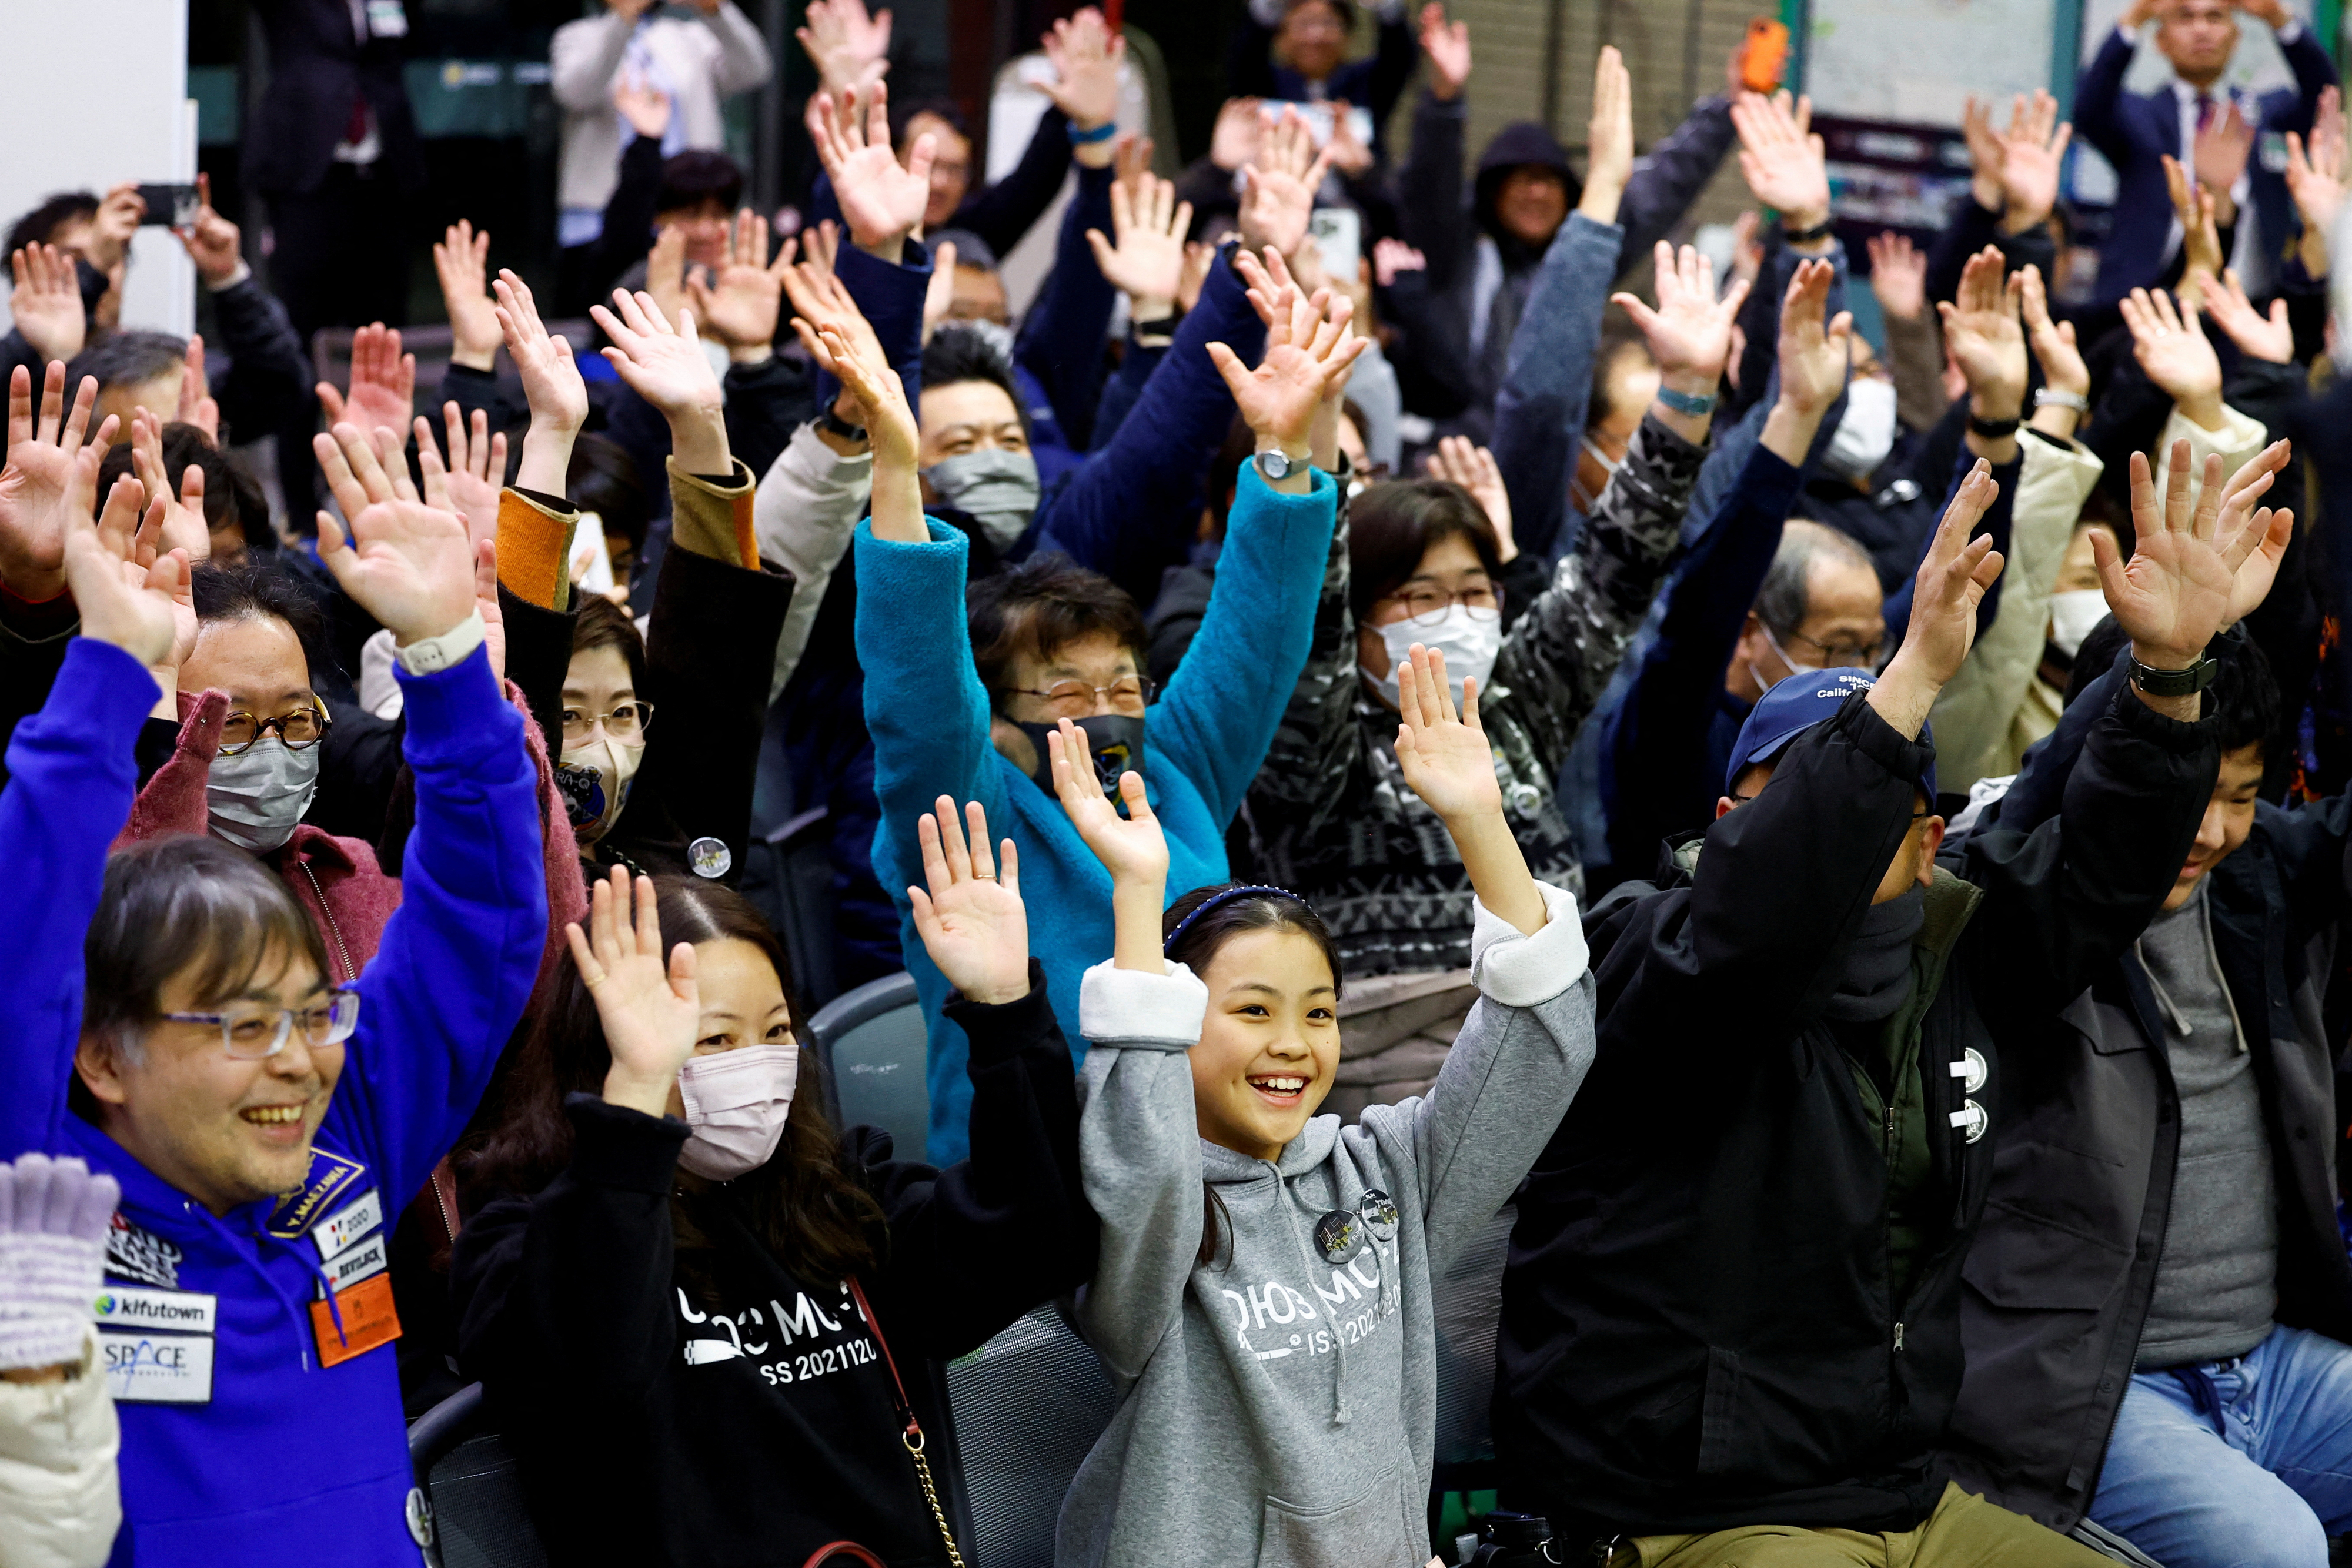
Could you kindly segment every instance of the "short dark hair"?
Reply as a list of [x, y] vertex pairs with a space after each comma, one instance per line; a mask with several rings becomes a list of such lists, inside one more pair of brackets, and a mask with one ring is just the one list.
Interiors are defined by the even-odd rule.
[[289, 567], [275, 559], [262, 559], [229, 565], [203, 564], [191, 575], [192, 597], [200, 624], [247, 620], [276, 620], [289, 626], [299, 643], [314, 685], [321, 672], [336, 668], [327, 647], [325, 614], [310, 586]]
[[1779, 637], [1792, 634], [1802, 622], [1810, 607], [1810, 575], [1815, 562], [1825, 557], [1875, 572], [1869, 556], [1850, 537], [1827, 525], [1793, 518], [1783, 528], [1782, 537], [1752, 606], [1754, 614]]
[[1407, 478], [1373, 484], [1349, 504], [1350, 605], [1360, 622], [1378, 601], [1392, 593], [1413, 575], [1427, 549], [1451, 537], [1466, 538], [1490, 578], [1499, 579], [1502, 568], [1495, 528], [1479, 504], [1462, 486], [1433, 478]]
[[606, 534], [626, 537], [633, 549], [642, 549], [649, 524], [650, 507], [638, 467], [627, 449], [607, 436], [584, 432], [575, 439], [567, 473], [567, 496], [583, 512], [596, 512]]
[[894, 148], [903, 150], [910, 122], [918, 116], [929, 115], [943, 121], [958, 133], [971, 140], [971, 131], [961, 106], [950, 99], [940, 97], [892, 99], [888, 107], [888, 116]]
[[184, 366], [187, 344], [185, 340], [167, 333], [140, 329], [118, 329], [102, 334], [82, 350], [67, 367], [67, 387], [77, 387], [84, 377], [95, 377], [101, 392], [115, 386], [142, 382], [176, 372]]
[[9, 253], [32, 246], [52, 244], [56, 231], [69, 221], [94, 219], [100, 209], [100, 200], [94, 193], [84, 191], [55, 193], [17, 220], [9, 231], [5, 246]]
[[[2266, 654], [2251, 638], [2217, 641], [2210, 649], [2216, 662], [2215, 675], [2207, 689], [2204, 712], [2219, 716], [2221, 749], [2226, 752], [2258, 744], [2267, 762], [2280, 754], [2284, 704]], [[2109, 673], [2132, 640], [2111, 613], [2095, 625], [2077, 649], [2065, 702], [2070, 707], [2101, 677]]]
[[[162, 446], [166, 479], [177, 490], [187, 466], [199, 467], [205, 477], [204, 513], [208, 529], [239, 527], [248, 547], [257, 550], [275, 550], [278, 542], [271, 527], [267, 500], [257, 481], [195, 425], [173, 421], [162, 428]], [[110, 447], [100, 469], [97, 494], [102, 500], [117, 478], [133, 472], [131, 447], [126, 440]]]
[[943, 322], [921, 352], [921, 386], [928, 389], [971, 382], [987, 382], [1001, 387], [1026, 420], [1020, 397], [1014, 386], [1012, 363], [986, 336], [964, 324]]
[[707, 199], [717, 199], [721, 206], [732, 210], [739, 204], [744, 181], [740, 167], [726, 152], [691, 148], [670, 156], [664, 161], [656, 204], [656, 213], [671, 212], [696, 206]]
[[1093, 635], [1108, 635], [1135, 654], [1139, 669], [1145, 666], [1147, 636], [1143, 616], [1132, 599], [1110, 580], [1056, 554], [1034, 558], [970, 585], [967, 600], [970, 638], [978, 675], [995, 705], [1013, 660], [1024, 653], [1042, 660], [1069, 643]]
[[273, 956], [308, 958], [323, 981], [333, 977], [320, 935], [278, 876], [254, 855], [207, 836], [181, 835], [134, 844], [109, 857], [99, 904], [86, 936], [82, 1032], [137, 1060], [137, 1035], [161, 1017], [163, 990], [176, 976], [190, 975], [195, 1007], [207, 1008], [243, 992]]
[[574, 594], [579, 612], [573, 626], [571, 654], [574, 657], [597, 647], [612, 647], [619, 649], [629, 669], [633, 689], [642, 698], [646, 682], [646, 657], [644, 639], [628, 612], [600, 593]]

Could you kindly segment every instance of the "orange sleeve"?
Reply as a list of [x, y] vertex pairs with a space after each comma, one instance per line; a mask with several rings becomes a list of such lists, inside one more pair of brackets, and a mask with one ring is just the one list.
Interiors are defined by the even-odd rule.
[[734, 471], [728, 484], [720, 486], [682, 470], [672, 457], [667, 464], [673, 502], [672, 543], [703, 556], [753, 570], [761, 570], [753, 522], [755, 478], [740, 459], [734, 459]]
[[535, 503], [510, 487], [501, 493], [498, 517], [497, 557], [499, 580], [509, 591], [531, 603], [559, 611], [567, 610], [570, 602], [569, 554], [579, 515], [575, 510], [559, 514]]

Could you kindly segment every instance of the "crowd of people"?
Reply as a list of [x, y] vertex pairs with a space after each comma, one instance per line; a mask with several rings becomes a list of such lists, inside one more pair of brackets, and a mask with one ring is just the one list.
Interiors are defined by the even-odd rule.
[[[2133, 0], [2073, 99], [1969, 106], [1969, 188], [1937, 234], [1852, 235], [1802, 99], [1759, 89], [1749, 58], [1644, 152], [1619, 51], [1600, 48], [1582, 163], [1538, 123], [1465, 147], [1474, 39], [1442, 6], [1253, 0], [1209, 151], [1171, 181], [1118, 119], [1126, 41], [1089, 6], [1042, 40], [1047, 110], [1016, 169], [990, 184], [956, 106], [892, 97], [889, 14], [842, 0], [805, 7], [819, 179], [786, 220], [746, 209], [716, 108], [774, 65], [733, 0], [620, 1], [556, 34], [562, 253], [544, 305], [474, 213], [433, 247], [453, 349], [436, 391], [383, 323], [357, 330], [345, 382], [310, 384], [320, 236], [415, 144], [392, 70], [402, 6], [367, 3], [325, 29], [299, 113], [341, 139], [280, 193], [268, 265], [205, 197], [176, 232], [212, 300], [212, 343], [119, 319], [137, 187], [57, 195], [14, 225], [0, 518], [0, 858], [20, 889], [0, 912], [0, 1564], [413, 1563], [419, 1542], [404, 1422], [478, 1383], [551, 1563], [961, 1567], [971, 1554], [941, 1367], [1060, 1301], [1118, 1399], [1059, 1505], [1057, 1563], [1403, 1567], [1431, 1560], [1441, 1344], [1493, 1338], [1494, 1540], [1606, 1568], [2321, 1565], [2352, 1525], [2352, 1222], [2346, 1218], [2352, 856], [2352, 290], [2346, 116], [2326, 48], [2275, 0]], [[809, 1022], [824, 998], [903, 971], [927, 1035], [928, 1146], [833, 1120]], [[2095, 280], [2059, 173], [2078, 141], [2119, 175]], [[1734, 153], [1753, 204], [1722, 253], [1690, 245], [1693, 202]], [[2264, 95], [2226, 85], [2243, 16], [2275, 32], [2296, 84]], [[1045, 283], [1018, 311], [999, 262], [1067, 190]], [[278, 516], [244, 449], [267, 435], [285, 455]], [[775, 852], [785, 821], [818, 824], [814, 875]], [[2123, 89], [2144, 42], [2172, 73], [2152, 95]]]

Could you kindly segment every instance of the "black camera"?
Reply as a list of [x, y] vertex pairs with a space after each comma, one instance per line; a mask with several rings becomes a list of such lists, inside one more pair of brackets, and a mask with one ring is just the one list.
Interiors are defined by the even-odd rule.
[[1559, 1568], [1564, 1560], [1556, 1552], [1551, 1529], [1546, 1517], [1496, 1511], [1485, 1516], [1479, 1533], [1479, 1542], [1467, 1562], [1478, 1568]]

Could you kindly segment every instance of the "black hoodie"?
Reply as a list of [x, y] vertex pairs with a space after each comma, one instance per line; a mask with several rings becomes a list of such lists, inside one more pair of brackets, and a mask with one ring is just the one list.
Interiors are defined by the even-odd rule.
[[[751, 1231], [723, 1183], [687, 1200], [711, 1249], [677, 1257], [670, 1200], [688, 1127], [575, 1093], [566, 1104], [577, 1135], [570, 1166], [541, 1193], [491, 1202], [460, 1233], [450, 1272], [464, 1369], [481, 1379], [499, 1427], [517, 1450], [533, 1513], [555, 1563], [693, 1568], [796, 1568], [826, 1542], [855, 1540], [895, 1567], [946, 1563], [944, 1548], [901, 1438], [889, 1368], [844, 1284], [814, 1281]], [[1073, 1062], [1034, 961], [1029, 996], [997, 1008], [950, 999], [946, 1010], [971, 1037], [973, 1158], [944, 1171], [891, 1159], [889, 1137], [867, 1127], [846, 1134], [850, 1155], [887, 1219], [880, 1265], [859, 1277], [926, 1435], [944, 1432], [936, 1381], [928, 1364], [972, 1351], [1023, 1313], [1092, 1276], [1096, 1223], [1081, 1195]], [[931, 1469], [952, 1519], [954, 1468], [934, 1446]]]

